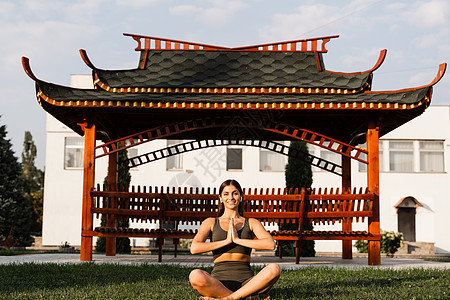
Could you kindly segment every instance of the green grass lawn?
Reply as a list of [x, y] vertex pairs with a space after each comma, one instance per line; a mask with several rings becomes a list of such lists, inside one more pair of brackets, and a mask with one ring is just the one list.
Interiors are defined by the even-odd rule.
[[[0, 265], [0, 299], [34, 299], [38, 298], [53, 299], [198, 299], [198, 295], [191, 287], [188, 282], [188, 275], [192, 268], [164, 265], [128, 265], [85, 263], [81, 264], [41, 264], [28, 263], [20, 264]], [[280, 279], [270, 293], [272, 299], [450, 299], [450, 270], [424, 269], [415, 269], [399, 270], [364, 268], [356, 270], [338, 269], [323, 267], [310, 267], [297, 270], [284, 270]], [[211, 272], [211, 267], [205, 269]]]

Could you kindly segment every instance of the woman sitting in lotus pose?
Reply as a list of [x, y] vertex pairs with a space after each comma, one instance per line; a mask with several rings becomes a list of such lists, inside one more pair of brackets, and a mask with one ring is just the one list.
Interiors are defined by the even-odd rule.
[[[266, 293], [280, 277], [281, 269], [277, 264], [269, 264], [255, 276], [250, 266], [250, 257], [252, 249], [271, 250], [275, 249], [275, 242], [259, 221], [255, 219], [242, 217], [243, 213], [242, 188], [236, 180], [227, 180], [219, 187], [219, 213], [217, 218], [209, 218], [203, 221], [192, 243], [190, 250], [192, 254], [202, 253], [212, 251], [214, 259], [214, 267], [211, 274], [199, 269], [193, 270], [189, 276], [190, 284], [203, 296], [199, 299], [209, 299], [224, 298], [228, 299], [255, 298], [270, 298]], [[205, 242], [209, 238], [211, 242]]]

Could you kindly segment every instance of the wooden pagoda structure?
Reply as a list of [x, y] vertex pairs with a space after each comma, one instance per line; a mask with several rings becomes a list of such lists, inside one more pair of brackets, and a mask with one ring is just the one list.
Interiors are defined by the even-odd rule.
[[[116, 189], [117, 151], [161, 138], [193, 140], [252, 141], [301, 140], [342, 155], [342, 165], [326, 163], [324, 169], [342, 176], [343, 191], [351, 186], [350, 166], [351, 158], [367, 164], [367, 188], [373, 196], [373, 212], [368, 219], [369, 245], [369, 265], [379, 265], [380, 261], [379, 168], [378, 146], [380, 137], [421, 114], [430, 104], [433, 86], [440, 80], [446, 70], [446, 64], [441, 64], [436, 77], [431, 83], [420, 87], [391, 91], [371, 91], [374, 73], [384, 61], [387, 51], [382, 50], [372, 69], [360, 72], [345, 73], [326, 70], [323, 58], [327, 42], [339, 36], [333, 36], [232, 48], [131, 34], [124, 34], [136, 40], [140, 57], [137, 68], [129, 70], [106, 70], [95, 67], [84, 50], [80, 50], [81, 57], [92, 70], [94, 89], [80, 89], [57, 85], [38, 79], [31, 70], [28, 58], [22, 59], [25, 72], [35, 81], [37, 100], [44, 110], [85, 138], [81, 260], [92, 260], [92, 237], [101, 235], [93, 229], [92, 191], [95, 183], [95, 159], [107, 155], [109, 159], [109, 190]], [[351, 238], [343, 239], [343, 258], [351, 258]], [[150, 162], [153, 156], [145, 155], [129, 161], [130, 166]], [[172, 147], [161, 156], [168, 156], [192, 149]], [[114, 255], [114, 236], [107, 238], [107, 254]], [[110, 218], [107, 225], [114, 227], [115, 218]], [[367, 149], [355, 146], [365, 142]], [[351, 222], [342, 225], [351, 228]], [[103, 143], [96, 146], [96, 140]]]

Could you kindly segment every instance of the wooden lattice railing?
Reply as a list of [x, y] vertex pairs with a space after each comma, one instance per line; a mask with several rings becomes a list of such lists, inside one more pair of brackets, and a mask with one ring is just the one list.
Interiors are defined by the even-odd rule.
[[[195, 237], [196, 229], [179, 229], [180, 225], [198, 226], [205, 218], [217, 216], [219, 202], [216, 188], [186, 189], [175, 189], [152, 187], [137, 187], [125, 192], [102, 191], [98, 185], [97, 190], [91, 191], [91, 213], [98, 218], [106, 216], [108, 218], [145, 222], [157, 223], [157, 229], [102, 227], [98, 227], [91, 231], [82, 233], [87, 236], [124, 237], [137, 237], [156, 238], [159, 248], [159, 259], [162, 260], [162, 247], [165, 238], [174, 238], [175, 248], [180, 238], [189, 239]], [[349, 222], [363, 222], [373, 216], [373, 205], [374, 195], [363, 189], [340, 193], [339, 189], [321, 190], [302, 190], [288, 191], [284, 189], [248, 189], [244, 191], [245, 210], [244, 217], [257, 218], [265, 225], [297, 224], [297, 230], [275, 230], [271, 232], [273, 238], [280, 241], [294, 240], [299, 248], [301, 240], [380, 240], [379, 235], [366, 231], [341, 230], [325, 231], [307, 231], [302, 229], [303, 221], [315, 224], [331, 224]]]

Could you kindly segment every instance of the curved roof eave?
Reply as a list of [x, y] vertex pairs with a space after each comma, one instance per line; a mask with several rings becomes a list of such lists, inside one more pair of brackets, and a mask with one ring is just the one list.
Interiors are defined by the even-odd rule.
[[434, 79], [428, 84], [426, 84], [422, 86], [411, 88], [407, 88], [399, 90], [391, 91], [368, 91], [365, 93], [382, 93], [401, 92], [405, 92], [413, 90], [415, 90], [423, 88], [431, 87], [438, 83], [442, 78], [444, 75], [446, 71], [447, 65], [447, 63], [441, 63], [438, 68], [438, 71]]
[[[359, 94], [337, 95], [299, 95], [285, 94], [271, 95], [270, 93], [254, 95], [244, 94], [187, 94], [181, 95], [173, 94], [142, 94], [138, 93], [124, 94], [110, 93], [100, 89], [82, 89], [68, 87], [42, 81], [35, 76], [31, 69], [28, 58], [23, 57], [22, 62], [24, 69], [28, 76], [36, 82], [37, 96], [39, 101], [43, 100], [52, 105], [63, 107], [69, 106], [88, 107], [97, 107], [94, 102], [106, 102], [108, 107], [125, 107], [129, 106], [145, 108], [184, 108], [188, 102], [194, 103], [190, 108], [219, 108], [217, 103], [220, 103], [220, 108], [234, 108], [233, 103], [244, 109], [308, 109], [315, 108], [354, 109], [361, 108], [384, 109], [391, 108], [390, 104], [393, 104], [393, 108], [398, 108], [398, 104], [403, 109], [416, 107], [424, 103], [423, 98], [428, 105], [431, 95], [431, 87], [441, 80], [446, 70], [446, 62], [440, 65], [437, 75], [430, 84], [419, 87], [393, 91], [368, 91]], [[384, 97], [390, 94], [403, 101], [390, 101]], [[408, 93], [412, 99], [405, 102], [403, 98], [408, 98]], [[420, 95], [411, 94], [411, 92], [420, 92]], [[202, 103], [210, 104], [203, 107]], [[100, 108], [105, 105], [98, 104]]]
[[150, 108], [175, 109], [275, 109], [299, 110], [310, 109], [320, 110], [324, 109], [345, 110], [369, 110], [412, 109], [430, 101], [430, 88], [426, 87], [407, 91], [384, 93], [369, 92], [360, 94], [334, 95], [282, 95], [260, 94], [255, 95], [243, 94], [144, 94], [137, 93], [125, 94], [110, 93], [100, 89], [79, 89], [56, 85], [39, 80], [36, 83], [38, 100], [60, 107], [81, 107], [97, 109], [105, 108], [112, 109], [132, 107], [142, 109]]
[[112, 70], [106, 70], [98, 68], [94, 65], [88, 56], [87, 51], [84, 49], [79, 49], [79, 52], [82, 59], [85, 64], [91, 69], [95, 72], [96, 70], [107, 71], [115, 72], [120, 71], [131, 71], [140, 70], [137, 68], [130, 69]]
[[377, 61], [374, 66], [370, 69], [365, 71], [357, 72], [339, 72], [327, 70], [323, 70], [326, 72], [334, 74], [347, 75], [357, 75], [361, 74], [374, 72], [376, 70], [381, 66], [385, 59], [387, 54], [387, 49], [384, 49], [380, 51], [379, 57]]

